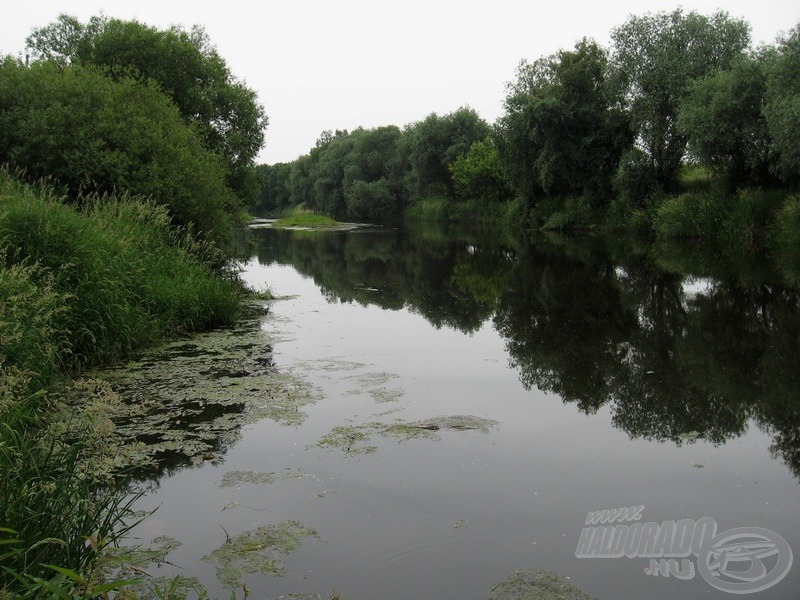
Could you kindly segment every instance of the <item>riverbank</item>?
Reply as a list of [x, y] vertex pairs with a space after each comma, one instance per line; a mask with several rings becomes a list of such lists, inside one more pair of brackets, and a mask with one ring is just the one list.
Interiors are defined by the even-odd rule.
[[0, 196], [4, 202], [0, 220], [0, 297], [0, 475], [4, 483], [0, 492], [0, 539], [4, 569], [0, 573], [0, 598], [55, 589], [94, 598], [104, 585], [93, 580], [97, 556], [123, 532], [128, 506], [125, 491], [116, 489], [110, 469], [86, 462], [109, 424], [101, 416], [78, 410], [80, 417], [65, 423], [65, 401], [94, 405], [93, 399], [106, 393], [102, 386], [69, 383], [73, 377], [93, 366], [112, 363], [132, 352], [166, 338], [233, 322], [240, 315], [246, 293], [221, 250], [171, 226], [167, 210], [150, 202], [127, 197], [65, 198], [46, 186], [31, 186], [0, 170]]
[[800, 194], [785, 191], [743, 190], [730, 194], [709, 187], [670, 195], [656, 195], [642, 201], [623, 197], [614, 199], [606, 206], [596, 206], [588, 198], [554, 199], [543, 201], [529, 209], [520, 200], [456, 202], [443, 197], [425, 199], [409, 207], [405, 216], [409, 222], [465, 225], [481, 230], [511, 231], [532, 230], [584, 233], [588, 232], [642, 236], [658, 243], [681, 240], [696, 240], [717, 245], [726, 252], [765, 252], [795, 272], [800, 265]]

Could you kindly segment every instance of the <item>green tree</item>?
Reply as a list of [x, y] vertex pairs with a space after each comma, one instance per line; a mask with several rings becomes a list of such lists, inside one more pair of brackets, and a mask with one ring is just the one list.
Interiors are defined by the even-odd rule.
[[456, 195], [449, 167], [458, 157], [466, 154], [473, 143], [485, 139], [490, 133], [490, 127], [472, 108], [463, 107], [454, 112], [443, 116], [432, 113], [422, 121], [410, 125], [406, 130], [403, 143], [405, 147], [401, 151], [408, 161], [406, 183], [409, 194], [414, 200], [437, 194], [444, 194], [452, 198]]
[[791, 30], [787, 36], [780, 40], [772, 57], [768, 62], [767, 93], [767, 103], [765, 107], [765, 113], [768, 129], [771, 139], [776, 171], [784, 181], [795, 184], [800, 182], [800, 117], [800, 23]]
[[516, 81], [509, 83], [504, 115], [499, 119], [497, 140], [501, 158], [517, 191], [529, 201], [546, 196], [575, 196], [587, 194], [599, 200], [608, 200], [611, 179], [617, 168], [621, 154], [630, 144], [632, 138], [627, 119], [621, 111], [614, 109], [606, 85], [607, 59], [605, 51], [592, 41], [584, 39], [571, 51], [564, 50], [531, 63], [523, 61], [518, 68]]
[[252, 206], [256, 211], [274, 214], [287, 207], [290, 202], [290, 190], [289, 186], [291, 171], [291, 163], [278, 163], [271, 165], [260, 164], [254, 168], [260, 185], [260, 189], [256, 201]]
[[678, 130], [687, 137], [691, 154], [709, 168], [726, 176], [732, 189], [745, 185], [763, 185], [769, 182], [769, 139], [766, 120], [763, 114], [766, 90], [766, 79], [763, 66], [755, 57], [741, 59], [730, 70], [718, 71], [694, 82], [679, 110]]
[[27, 66], [9, 56], [0, 62], [0, 161], [24, 170], [30, 179], [51, 178], [75, 194], [82, 192], [110, 193], [116, 191], [149, 196], [168, 207], [176, 223], [182, 225], [192, 224], [207, 237], [220, 241], [227, 239], [231, 223], [239, 213], [239, 203], [225, 182], [225, 165], [219, 157], [205, 148], [195, 129], [185, 124], [174, 104], [154, 86], [144, 85], [130, 79], [113, 80], [91, 69], [71, 65], [60, 70], [54, 63], [42, 62]]
[[317, 142], [316, 150], [318, 154], [313, 174], [314, 208], [335, 218], [343, 218], [346, 210], [344, 194], [344, 175], [353, 146], [353, 141], [347, 131], [336, 131], [335, 134], [325, 131]]
[[352, 182], [346, 190], [346, 196], [348, 215], [355, 220], [363, 221], [384, 222], [390, 220], [396, 211], [396, 200], [388, 180], [384, 179], [369, 182], [359, 179]]
[[385, 126], [372, 129], [357, 129], [351, 134], [352, 146], [344, 172], [343, 184], [350, 218], [382, 222], [391, 220], [400, 214], [404, 205], [403, 172], [399, 152], [399, 146], [403, 135], [400, 129], [395, 126]]
[[496, 201], [501, 201], [510, 197], [512, 192], [506, 177], [499, 153], [490, 137], [485, 140], [473, 143], [468, 152], [452, 162], [450, 168], [456, 194], [459, 198], [472, 199], [484, 199]]
[[678, 9], [672, 12], [634, 16], [612, 31], [614, 76], [622, 104], [629, 109], [639, 145], [647, 154], [651, 168], [661, 186], [669, 191], [674, 187], [688, 139], [677, 127], [679, 109], [688, 92], [693, 81], [721, 69], [728, 69], [734, 60], [740, 57], [750, 43], [749, 26], [745, 21], [732, 18], [725, 12], [718, 12], [710, 17]]
[[142, 81], [154, 81], [177, 105], [185, 121], [193, 125], [201, 135], [206, 147], [224, 158], [228, 167], [227, 182], [245, 200], [257, 191], [255, 175], [251, 168], [256, 155], [263, 144], [267, 117], [254, 92], [233, 76], [226, 63], [214, 48], [204, 30], [198, 26], [186, 31], [176, 26], [163, 31], [136, 21], [92, 17], [85, 25], [69, 15], [61, 15], [56, 22], [33, 32], [26, 42], [32, 57], [54, 60], [62, 69], [70, 64], [100, 67], [113, 79], [132, 78]]

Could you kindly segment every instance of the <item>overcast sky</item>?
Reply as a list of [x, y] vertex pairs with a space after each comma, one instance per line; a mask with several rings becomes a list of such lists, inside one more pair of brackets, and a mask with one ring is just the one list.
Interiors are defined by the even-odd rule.
[[149, 0], [62, 0], [58, 2], [28, 0], [6, 7], [0, 20], [0, 54], [21, 54], [29, 31], [52, 22], [62, 12], [86, 21], [94, 15], [138, 20], [157, 27], [202, 25], [235, 75], [256, 91], [271, 120], [259, 163], [288, 162], [309, 151], [322, 131], [408, 124], [435, 112], [445, 114], [467, 105], [491, 123], [501, 114], [505, 83], [512, 79], [521, 58], [532, 60], [571, 46], [585, 35], [607, 46], [611, 29], [623, 23], [629, 15], [672, 10], [678, 6], [706, 14], [722, 9], [751, 23], [754, 44], [769, 43], [800, 21], [800, 0], [692, 0], [681, 4], [652, 0], [582, 1], [440, 0], [309, 0], [245, 2], [234, 0], [212, 2]]

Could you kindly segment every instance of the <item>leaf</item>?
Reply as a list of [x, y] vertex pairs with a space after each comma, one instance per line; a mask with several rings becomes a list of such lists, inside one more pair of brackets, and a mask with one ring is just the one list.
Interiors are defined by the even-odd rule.
[[43, 565], [51, 569], [68, 577], [77, 583], [81, 584], [85, 584], [85, 580], [81, 575], [70, 569], [53, 565]]

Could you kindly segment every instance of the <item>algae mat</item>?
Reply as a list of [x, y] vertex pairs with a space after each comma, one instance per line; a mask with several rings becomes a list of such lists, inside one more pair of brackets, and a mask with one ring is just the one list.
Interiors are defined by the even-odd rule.
[[265, 419], [287, 426], [297, 426], [307, 418], [303, 408], [319, 399], [320, 392], [288, 370], [275, 368], [272, 352], [272, 338], [262, 326], [270, 319], [269, 304], [262, 305], [232, 327], [194, 335], [190, 338], [171, 342], [141, 355], [124, 365], [94, 374], [110, 384], [120, 398], [112, 416], [117, 435], [133, 448], [132, 460], [136, 466], [156, 464], [160, 470], [207, 461], [218, 462], [231, 443], [237, 440], [244, 425]]

